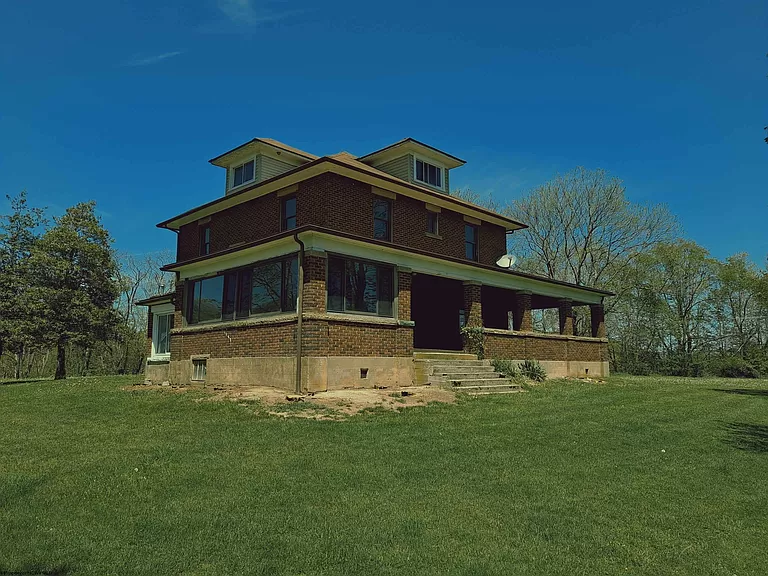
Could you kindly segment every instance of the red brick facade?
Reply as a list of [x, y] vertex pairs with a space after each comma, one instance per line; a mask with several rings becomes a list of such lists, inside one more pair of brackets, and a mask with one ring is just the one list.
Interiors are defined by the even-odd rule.
[[[373, 205], [376, 198], [372, 186], [337, 174], [327, 173], [300, 182], [297, 193], [297, 226], [314, 225], [366, 238], [373, 238]], [[397, 245], [460, 259], [465, 259], [464, 230], [465, 222], [462, 214], [444, 209], [439, 213], [439, 238], [427, 235], [427, 210], [424, 202], [400, 195], [392, 203], [392, 242]], [[280, 200], [276, 192], [215, 213], [207, 224], [211, 229], [210, 241], [211, 253], [225, 250], [237, 244], [256, 241], [280, 233]], [[503, 227], [484, 222], [479, 228], [479, 263], [493, 265], [499, 255], [506, 251], [506, 233]], [[177, 262], [185, 261], [199, 256], [199, 224], [195, 222], [180, 227], [177, 243]]]
[[519, 360], [534, 359], [541, 361], [570, 361], [593, 362], [608, 362], [607, 342], [603, 340], [595, 340], [561, 337], [562, 336], [531, 333], [523, 334], [510, 332], [506, 334], [486, 333], [485, 338], [485, 352], [487, 357], [493, 358]]

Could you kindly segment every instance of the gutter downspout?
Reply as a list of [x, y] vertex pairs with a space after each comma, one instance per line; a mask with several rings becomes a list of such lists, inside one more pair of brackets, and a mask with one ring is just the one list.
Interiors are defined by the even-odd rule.
[[297, 313], [296, 359], [296, 370], [295, 393], [302, 394], [302, 335], [303, 305], [304, 267], [305, 245], [299, 238], [296, 232], [293, 237], [295, 241], [299, 244], [298, 271], [298, 290]]

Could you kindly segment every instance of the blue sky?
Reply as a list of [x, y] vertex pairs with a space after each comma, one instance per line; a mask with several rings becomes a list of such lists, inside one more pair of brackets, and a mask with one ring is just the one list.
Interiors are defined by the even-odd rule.
[[49, 206], [54, 213], [81, 200], [94, 199], [118, 249], [137, 253], [174, 247], [175, 235], [155, 228], [155, 223], [223, 194], [224, 174], [207, 160], [255, 136], [268, 136], [320, 155], [344, 150], [361, 155], [409, 135], [468, 160], [468, 164], [452, 173], [452, 186], [469, 187], [503, 201], [519, 196], [554, 175], [579, 165], [604, 168], [624, 180], [632, 201], [668, 203], [689, 236], [719, 257], [746, 250], [760, 264], [768, 254], [768, 148], [762, 128], [768, 123], [768, 5], [765, 1], [693, 2], [429, 2], [393, 0], [386, 3], [237, 0], [3, 1], [0, 22], [0, 193], [15, 193], [26, 187], [33, 203]]

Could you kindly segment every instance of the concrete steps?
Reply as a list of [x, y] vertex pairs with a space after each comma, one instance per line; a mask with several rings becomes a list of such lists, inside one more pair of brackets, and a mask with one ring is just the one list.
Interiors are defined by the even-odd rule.
[[520, 386], [508, 380], [501, 374], [495, 371], [489, 360], [478, 360], [476, 356], [470, 354], [438, 352], [432, 353], [422, 352], [414, 354], [416, 383], [420, 385], [433, 385], [452, 389], [474, 395], [503, 394], [515, 393], [521, 390]]

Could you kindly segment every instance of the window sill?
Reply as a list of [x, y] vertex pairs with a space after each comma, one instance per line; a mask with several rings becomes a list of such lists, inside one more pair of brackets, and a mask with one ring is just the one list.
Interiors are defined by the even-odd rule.
[[162, 355], [154, 356], [147, 358], [147, 364], [149, 365], [166, 364], [170, 362], [170, 354], [165, 354], [167, 355]]
[[427, 232], [425, 233], [427, 237], [436, 239], [441, 240], [444, 238], [441, 235], [428, 232]]
[[271, 314], [263, 316], [256, 316], [245, 319], [221, 321], [214, 321], [202, 324], [197, 324], [185, 326], [181, 328], [174, 328], [171, 332], [172, 335], [193, 333], [242, 328], [251, 326], [268, 325], [291, 322], [296, 320], [298, 314], [294, 313], [287, 313]]
[[398, 318], [364, 314], [357, 314], [345, 312], [336, 312], [330, 311], [326, 313], [319, 313], [305, 312], [302, 318], [313, 320], [323, 320], [337, 322], [343, 322], [374, 325], [395, 326], [413, 326], [416, 324], [412, 321], [400, 320]]

